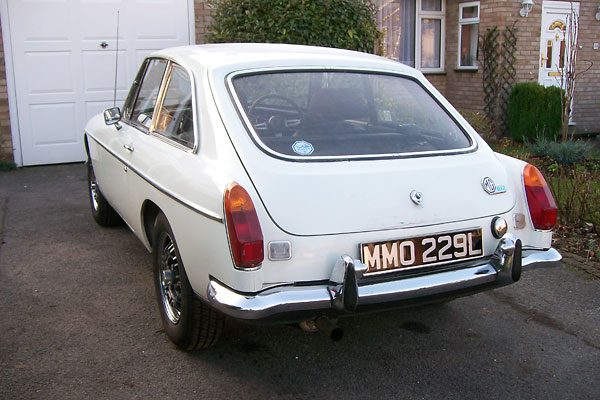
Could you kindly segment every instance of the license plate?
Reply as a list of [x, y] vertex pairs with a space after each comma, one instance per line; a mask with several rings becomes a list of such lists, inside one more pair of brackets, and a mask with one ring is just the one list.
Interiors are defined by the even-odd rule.
[[367, 274], [386, 272], [400, 269], [421, 267], [479, 258], [483, 256], [482, 229], [473, 229], [465, 231], [446, 233], [408, 238], [390, 241], [361, 244], [361, 260], [367, 267]]

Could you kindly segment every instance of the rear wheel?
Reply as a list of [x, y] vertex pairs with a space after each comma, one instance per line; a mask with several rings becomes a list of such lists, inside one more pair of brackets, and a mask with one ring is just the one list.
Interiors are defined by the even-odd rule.
[[213, 309], [196, 296], [189, 283], [172, 231], [164, 214], [159, 213], [155, 221], [153, 233], [152, 249], [155, 289], [161, 317], [165, 331], [170, 340], [182, 349], [190, 351], [210, 347], [217, 343], [221, 333], [224, 322], [224, 315]]
[[121, 221], [120, 217], [117, 213], [106, 200], [102, 194], [98, 185], [91, 160], [88, 160], [87, 164], [88, 180], [88, 191], [91, 209], [94, 220], [101, 226], [113, 226], [119, 224]]

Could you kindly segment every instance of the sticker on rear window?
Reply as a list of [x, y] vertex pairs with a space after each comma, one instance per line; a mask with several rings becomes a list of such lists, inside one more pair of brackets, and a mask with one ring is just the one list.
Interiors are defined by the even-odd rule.
[[297, 141], [293, 143], [292, 148], [294, 152], [300, 155], [306, 156], [311, 154], [314, 152], [314, 148], [312, 144], [308, 142], [304, 141]]

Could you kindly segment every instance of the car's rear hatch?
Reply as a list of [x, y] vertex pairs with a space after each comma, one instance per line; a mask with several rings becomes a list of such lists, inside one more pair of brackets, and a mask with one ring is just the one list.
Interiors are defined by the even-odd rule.
[[[508, 183], [505, 170], [489, 150], [456, 155], [399, 159], [322, 162], [300, 162], [279, 160], [268, 157], [242, 156], [242, 160], [268, 213], [276, 224], [286, 232], [297, 235], [322, 235], [393, 229], [407, 227], [434, 225], [477, 218], [504, 213], [514, 206], [514, 191], [508, 186], [506, 192], [492, 195], [488, 194], [482, 186], [482, 179], [489, 176], [498, 187]], [[423, 204], [419, 205], [410, 198], [413, 191], [421, 192]]]

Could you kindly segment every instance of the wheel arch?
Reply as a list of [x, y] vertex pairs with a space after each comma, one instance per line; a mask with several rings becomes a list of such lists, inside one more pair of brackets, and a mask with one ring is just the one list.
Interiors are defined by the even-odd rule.
[[152, 249], [153, 245], [152, 241], [154, 225], [156, 218], [159, 213], [164, 213], [161, 208], [157, 205], [151, 200], [147, 199], [143, 202], [141, 210], [142, 225], [144, 232], [144, 238], [146, 239], [149, 249]]

